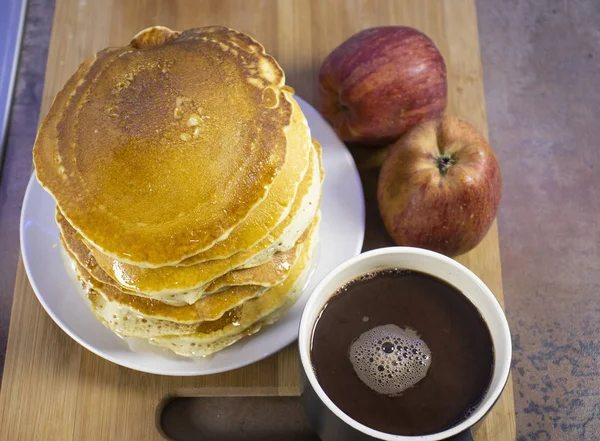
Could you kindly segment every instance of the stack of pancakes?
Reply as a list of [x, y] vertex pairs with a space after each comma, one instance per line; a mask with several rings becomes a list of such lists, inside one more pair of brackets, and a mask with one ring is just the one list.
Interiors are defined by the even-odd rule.
[[123, 337], [138, 337], [187, 357], [211, 354], [275, 321], [299, 296], [307, 279], [317, 238], [322, 179], [320, 146], [311, 139], [309, 128], [279, 65], [256, 40], [226, 27], [213, 27], [174, 32], [159, 26], [140, 32], [127, 47], [105, 49], [84, 62], [58, 95], [40, 128], [33, 152], [38, 181], [57, 201], [56, 217], [64, 249], [84, 284], [94, 314], [107, 327]]

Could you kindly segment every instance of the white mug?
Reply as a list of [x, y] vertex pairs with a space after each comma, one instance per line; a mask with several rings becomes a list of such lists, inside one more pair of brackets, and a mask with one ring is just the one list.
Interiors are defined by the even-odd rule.
[[[438, 441], [442, 440], [463, 441], [472, 440], [471, 427], [480, 421], [497, 401], [508, 379], [511, 360], [511, 340], [507, 320], [499, 303], [487, 286], [471, 271], [456, 261], [443, 255], [423, 249], [407, 247], [392, 247], [373, 250], [359, 255], [340, 265], [321, 281], [312, 294], [304, 309], [299, 330], [299, 347], [302, 377], [302, 398], [306, 413], [318, 434], [323, 441], [383, 440], [388, 441]], [[493, 374], [487, 392], [473, 413], [464, 420], [454, 426], [437, 433], [418, 436], [404, 436], [381, 432], [368, 427], [352, 419], [336, 406], [326, 394], [318, 382], [312, 365], [310, 353], [313, 329], [322, 310], [339, 287], [363, 274], [377, 270], [396, 268], [416, 271], [430, 275], [449, 283], [461, 292], [476, 306], [490, 330], [494, 352]]]

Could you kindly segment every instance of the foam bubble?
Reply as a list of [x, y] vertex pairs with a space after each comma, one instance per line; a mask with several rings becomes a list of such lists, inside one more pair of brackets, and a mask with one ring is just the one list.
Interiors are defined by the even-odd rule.
[[431, 364], [431, 353], [429, 348], [413, 329], [407, 328], [403, 329], [393, 324], [389, 324], [373, 328], [361, 334], [357, 340], [352, 343], [349, 349], [349, 359], [357, 375], [363, 383], [376, 392], [384, 395], [397, 396], [407, 389], [414, 386], [426, 376]]

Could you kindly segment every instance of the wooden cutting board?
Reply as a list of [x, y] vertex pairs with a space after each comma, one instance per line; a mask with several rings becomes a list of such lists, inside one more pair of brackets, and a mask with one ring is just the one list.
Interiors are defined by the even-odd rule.
[[[363, 28], [393, 24], [411, 25], [427, 33], [436, 43], [446, 59], [449, 81], [449, 113], [465, 118], [485, 133], [487, 129], [477, 24], [474, 0], [425, 1], [325, 0], [242, 0], [180, 1], [158, 0], [136, 1], [105, 0], [101, 1], [57, 0], [47, 65], [42, 111], [44, 115], [54, 96], [84, 58], [107, 46], [127, 44], [137, 31], [153, 25], [164, 25], [176, 30], [218, 24], [230, 26], [253, 35], [276, 57], [285, 70], [288, 81], [305, 100], [315, 103], [316, 73], [324, 57], [343, 40]], [[108, 362], [82, 348], [55, 325], [39, 304], [28, 282], [23, 266], [19, 264], [17, 274], [4, 376], [0, 396], [0, 440], [161, 440], [156, 427], [157, 407], [165, 397], [177, 395], [295, 395], [299, 393], [297, 351], [292, 346], [263, 361], [229, 373], [200, 377], [175, 378], [140, 373]], [[382, 156], [382, 151], [355, 150], [354, 154], [362, 174], [367, 204], [367, 227], [365, 249], [391, 245], [380, 221], [375, 202], [376, 167]], [[503, 299], [497, 228], [495, 224], [487, 237], [475, 250], [457, 259], [478, 274], [499, 298]], [[515, 441], [515, 429], [512, 383], [510, 381], [499, 402], [476, 431], [476, 441]]]

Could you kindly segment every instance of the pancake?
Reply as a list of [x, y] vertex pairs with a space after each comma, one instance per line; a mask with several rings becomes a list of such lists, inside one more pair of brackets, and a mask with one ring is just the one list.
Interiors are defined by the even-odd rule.
[[100, 294], [108, 302], [130, 309], [132, 314], [137, 314], [144, 317], [165, 320], [180, 324], [194, 324], [199, 322], [216, 320], [223, 316], [227, 311], [240, 305], [244, 302], [261, 294], [268, 289], [264, 287], [250, 285], [233, 287], [205, 297], [190, 305], [176, 306], [169, 305], [157, 300], [126, 294], [109, 285], [100, 285], [92, 288], [95, 293]]
[[[187, 304], [176, 306], [167, 304], [161, 300], [142, 297], [134, 294], [124, 292], [112, 286], [98, 282], [89, 273], [68, 250], [66, 250], [69, 257], [75, 262], [75, 266], [79, 276], [95, 294], [99, 294], [108, 302], [130, 310], [146, 318], [154, 318], [186, 324], [218, 319], [227, 311], [241, 304], [247, 300], [261, 295], [267, 288], [263, 286], [251, 284], [254, 277], [248, 274], [231, 278], [233, 285], [224, 287], [217, 292], [206, 295], [192, 304]], [[285, 280], [302, 254], [305, 241], [311, 243], [316, 224], [289, 253], [294, 258], [289, 260], [287, 268], [275, 268], [275, 274], [269, 274], [268, 269], [263, 268], [262, 273], [256, 275], [272, 282], [274, 277], [280, 280], [280, 284]], [[240, 283], [246, 281], [250, 283]]]
[[147, 340], [153, 345], [169, 349], [179, 355], [196, 357], [209, 355], [223, 349], [228, 346], [247, 336], [253, 335], [263, 327], [275, 323], [296, 302], [302, 293], [310, 274], [311, 267], [310, 263], [311, 255], [314, 251], [314, 244], [311, 244], [310, 251], [305, 262], [301, 261], [295, 269], [298, 273], [291, 274], [283, 285], [269, 290], [259, 297], [247, 302], [221, 319], [223, 323], [217, 325], [218, 321], [212, 322], [205, 322], [196, 328], [192, 334], [176, 335], [170, 335], [159, 337], [152, 337]]
[[292, 103], [292, 123], [286, 132], [286, 137], [288, 146], [286, 160], [280, 172], [275, 179], [265, 199], [258, 207], [254, 209], [242, 223], [232, 230], [228, 237], [206, 250], [181, 262], [180, 265], [190, 265], [211, 260], [226, 258], [231, 256], [237, 252], [247, 250], [263, 238], [289, 214], [299, 186], [309, 167], [312, 147], [308, 124], [298, 104], [290, 94], [285, 94]]
[[221, 26], [193, 29], [179, 33], [156, 27], [140, 32], [128, 46], [103, 50], [85, 62], [56, 98], [38, 133], [34, 149], [34, 161], [38, 180], [53, 196], [68, 222], [90, 243], [104, 254], [126, 263], [149, 267], [172, 265], [208, 249], [225, 238], [263, 201], [285, 161], [287, 150], [286, 130], [291, 123], [292, 104], [286, 96], [283, 71], [261, 45], [246, 35]]
[[307, 223], [307, 219], [311, 219], [310, 224], [315, 216], [318, 216], [321, 200], [322, 183], [325, 175], [322, 163], [321, 145], [313, 138], [313, 144], [318, 160], [314, 165], [313, 173], [316, 178], [312, 182], [308, 190], [307, 196], [303, 203], [298, 205], [293, 206], [289, 216], [282, 222], [268, 235], [260, 242], [261, 246], [265, 247], [273, 252], [283, 251], [290, 248], [295, 243], [297, 235], [308, 227]]
[[[262, 265], [246, 269], [232, 271], [218, 278], [203, 288], [179, 294], [151, 295], [134, 291], [121, 289], [117, 283], [98, 267], [93, 256], [81, 241], [74, 240], [75, 233], [72, 229], [60, 234], [61, 241], [67, 254], [71, 259], [81, 279], [101, 293], [114, 296], [120, 294], [127, 296], [132, 295], [139, 296], [161, 302], [173, 306], [181, 306], [195, 303], [204, 296], [222, 291], [227, 288], [244, 285], [254, 285], [258, 287], [271, 287], [283, 282], [287, 276], [291, 268], [299, 258], [303, 243], [313, 234], [313, 226], [303, 234], [293, 248], [287, 251], [275, 253], [272, 259]], [[57, 219], [60, 224], [66, 221], [57, 212]]]
[[228, 311], [217, 320], [205, 321], [195, 325], [178, 323], [171, 321], [145, 317], [120, 304], [108, 301], [93, 290], [90, 290], [89, 298], [91, 302], [93, 311], [106, 327], [124, 337], [133, 337], [148, 338], [150, 343], [160, 346], [167, 347], [177, 353], [189, 356], [195, 346], [203, 345], [232, 337], [251, 328], [281, 308], [293, 304], [302, 291], [310, 271], [310, 264], [316, 241], [316, 234], [303, 250], [299, 260], [292, 269], [288, 278], [281, 284], [267, 290], [259, 296], [246, 301], [239, 306]]
[[[289, 250], [310, 226], [318, 209], [320, 196], [322, 177], [320, 170], [320, 151], [315, 143], [314, 155], [319, 154], [308, 177], [312, 178], [310, 184], [302, 183], [298, 193], [307, 192], [300, 199], [296, 198], [288, 215], [281, 223], [264, 238], [248, 250], [237, 253], [228, 258], [209, 261], [190, 266], [166, 266], [158, 268], [145, 268], [121, 262], [103, 254], [92, 246], [88, 247], [98, 266], [123, 289], [152, 294], [173, 294], [187, 292], [197, 289], [203, 292], [207, 285], [219, 277], [237, 268], [246, 268], [261, 265], [269, 261], [276, 252]], [[66, 239], [76, 234], [65, 218], [57, 220]], [[67, 241], [67, 246], [71, 248]]]
[[[107, 301], [129, 309], [133, 313], [144, 317], [171, 321], [180, 324], [191, 324], [219, 319], [228, 311], [248, 300], [259, 296], [268, 289], [264, 287], [255, 285], [245, 285], [229, 287], [218, 292], [203, 297], [191, 305], [177, 306], [168, 305], [158, 300], [127, 294], [109, 285], [98, 284], [94, 285], [92, 281], [91, 287]], [[304, 243], [299, 243], [296, 248], [299, 258], [302, 254]], [[283, 273], [283, 282], [290, 273], [289, 269]], [[78, 267], [79, 274], [87, 270], [82, 267]], [[311, 242], [311, 234], [306, 238]]]
[[56, 218], [60, 233], [60, 240], [63, 247], [69, 256], [80, 266], [86, 269], [86, 273], [96, 281], [100, 283], [112, 285], [118, 288], [118, 283], [108, 275], [105, 271], [100, 268], [89, 250], [82, 241], [80, 236], [66, 221], [57, 209]]
[[225, 312], [262, 293], [267, 289], [259, 286], [240, 286], [208, 296], [192, 304], [186, 304], [182, 306], [175, 306], [166, 304], [160, 301], [126, 293], [110, 285], [103, 284], [94, 279], [84, 267], [79, 264], [67, 250], [67, 254], [74, 264], [78, 276], [84, 284], [90, 298], [94, 296], [101, 295], [107, 301], [122, 308], [126, 308], [141, 317], [150, 317], [185, 324], [193, 324], [208, 320], [215, 320], [221, 317]]
[[266, 263], [259, 266], [232, 271], [218, 278], [214, 281], [206, 288], [205, 293], [214, 293], [226, 288], [234, 286], [247, 285], [259, 285], [265, 287], [271, 287], [283, 282], [287, 276], [291, 268], [300, 256], [301, 249], [298, 243], [295, 247], [287, 251], [275, 253], [272, 259]]
[[264, 327], [272, 324], [278, 321], [281, 317], [298, 299], [302, 293], [302, 289], [294, 289], [287, 297], [284, 303], [281, 307], [242, 331], [224, 336], [214, 340], [208, 341], [204, 338], [192, 335], [172, 336], [164, 338], [152, 338], [149, 343], [160, 347], [170, 349], [178, 355], [188, 357], [205, 357], [224, 349], [245, 337], [251, 336], [257, 333]]
[[108, 48], [83, 62], [56, 97], [39, 130], [33, 150], [37, 180], [56, 199], [56, 217], [65, 259], [70, 260], [96, 317], [112, 332], [188, 356], [202, 356], [218, 351], [276, 321], [299, 297], [309, 276], [317, 237], [323, 174], [320, 145], [311, 138], [309, 126], [278, 63], [252, 37], [225, 27], [209, 27], [176, 32], [160, 26], [141, 31], [127, 46]]

